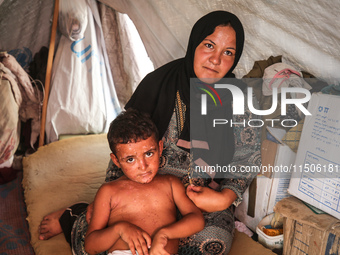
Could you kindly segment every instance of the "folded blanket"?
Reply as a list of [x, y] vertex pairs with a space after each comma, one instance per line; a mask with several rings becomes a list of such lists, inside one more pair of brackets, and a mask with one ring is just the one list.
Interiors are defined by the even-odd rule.
[[24, 175], [23, 180], [23, 185], [25, 193], [25, 200], [27, 207], [29, 229], [31, 236], [31, 243], [35, 251], [36, 255], [62, 255], [72, 254], [69, 245], [62, 234], [45, 241], [38, 240], [38, 226], [45, 215], [57, 210], [68, 206], [80, 201], [88, 202], [92, 202], [97, 191], [101, 184], [104, 183], [106, 170], [110, 157], [110, 152], [106, 137], [103, 133], [102, 135], [92, 135], [70, 138], [52, 143], [39, 148], [38, 151], [23, 160]]

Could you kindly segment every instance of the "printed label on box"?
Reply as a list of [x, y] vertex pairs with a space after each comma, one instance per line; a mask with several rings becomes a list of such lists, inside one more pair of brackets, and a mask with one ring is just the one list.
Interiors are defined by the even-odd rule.
[[340, 96], [320, 94], [313, 94], [308, 109], [312, 114], [311, 116], [306, 116], [299, 146], [290, 184], [288, 191], [289, 193], [322, 210], [340, 219], [340, 156], [340, 116], [339, 112], [340, 106]]

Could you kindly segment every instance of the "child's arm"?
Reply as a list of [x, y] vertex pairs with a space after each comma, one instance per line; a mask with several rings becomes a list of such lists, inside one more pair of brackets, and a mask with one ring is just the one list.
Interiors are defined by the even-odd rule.
[[200, 209], [196, 207], [192, 201], [186, 195], [184, 186], [178, 178], [171, 176], [171, 179], [173, 194], [174, 201], [176, 205], [183, 217], [178, 221], [163, 228], [158, 231], [153, 238], [152, 247], [149, 254], [161, 254], [160, 251], [164, 249], [169, 239], [175, 239], [187, 237], [192, 235], [200, 231], [204, 228], [205, 224], [204, 218]]
[[97, 192], [94, 203], [93, 214], [85, 238], [85, 251], [90, 254], [95, 254], [109, 250], [116, 242], [120, 238], [128, 244], [133, 254], [137, 250], [139, 254], [148, 254], [148, 248], [151, 243], [151, 238], [147, 233], [138, 227], [127, 222], [118, 222], [111, 226], [107, 226], [109, 219], [111, 209], [112, 195], [111, 189], [108, 185], [104, 184]]
[[91, 203], [87, 206], [86, 216], [86, 220], [89, 226], [93, 212], [93, 210], [94, 202], [93, 202]]

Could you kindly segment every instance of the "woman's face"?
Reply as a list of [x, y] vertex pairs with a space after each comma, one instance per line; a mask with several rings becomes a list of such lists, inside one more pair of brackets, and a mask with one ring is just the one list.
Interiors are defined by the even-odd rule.
[[233, 65], [235, 57], [236, 51], [236, 33], [234, 29], [230, 26], [217, 26], [212, 34], [207, 36], [197, 47], [195, 51], [194, 60], [194, 71], [197, 77], [202, 81], [208, 83], [214, 83], [218, 81], [225, 76]]

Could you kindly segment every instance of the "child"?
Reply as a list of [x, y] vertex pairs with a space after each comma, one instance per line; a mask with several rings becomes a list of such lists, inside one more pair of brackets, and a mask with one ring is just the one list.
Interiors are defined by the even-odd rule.
[[[170, 175], [157, 175], [159, 162], [163, 147], [162, 141], [158, 141], [158, 132], [156, 127], [149, 117], [135, 110], [129, 110], [120, 114], [112, 123], [107, 136], [111, 151], [110, 155], [114, 163], [124, 171], [124, 176], [114, 181], [102, 185], [95, 198], [93, 213], [85, 239], [85, 250], [91, 254], [107, 251], [111, 254], [126, 254], [127, 249], [133, 254], [158, 254], [176, 254], [178, 247], [178, 239], [189, 236], [204, 229], [204, 220], [201, 212], [185, 194], [185, 188], [178, 178]], [[176, 219], [178, 209], [182, 216], [178, 222]]]

